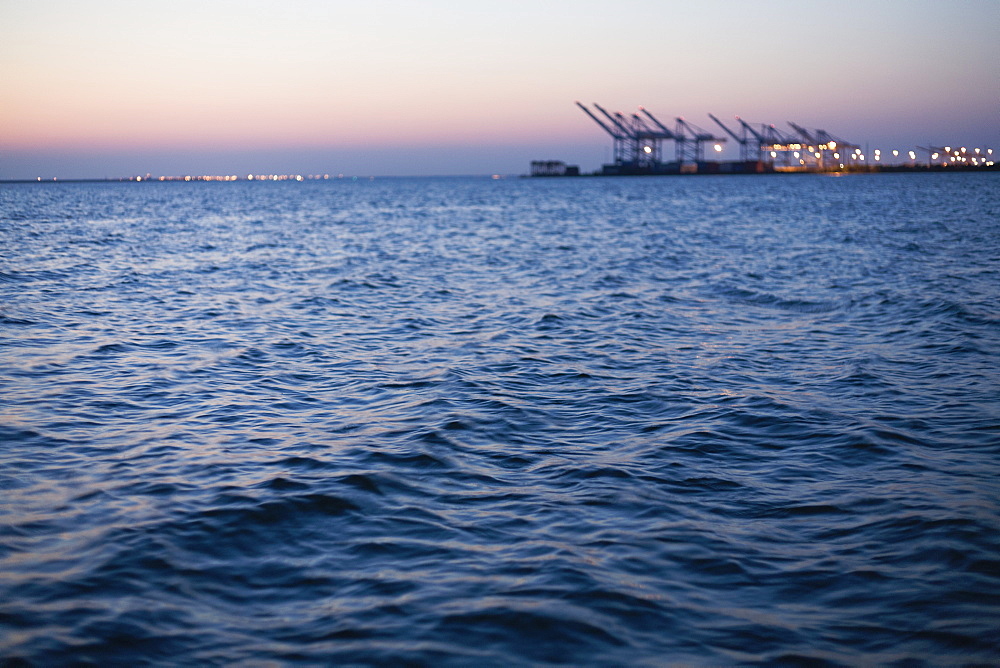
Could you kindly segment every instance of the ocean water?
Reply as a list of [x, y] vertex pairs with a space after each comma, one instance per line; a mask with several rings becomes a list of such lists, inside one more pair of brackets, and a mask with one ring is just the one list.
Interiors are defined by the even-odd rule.
[[389, 179], [306, 182], [34, 184], [0, 186], [0, 658], [5, 665], [873, 665], [1000, 664], [1000, 178], [995, 174], [884, 174], [880, 175], [602, 179]]

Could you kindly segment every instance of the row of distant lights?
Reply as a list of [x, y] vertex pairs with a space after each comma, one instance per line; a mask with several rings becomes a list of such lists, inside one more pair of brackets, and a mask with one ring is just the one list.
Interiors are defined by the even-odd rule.
[[[992, 147], [984, 150], [976, 147], [970, 155], [966, 147], [955, 149], [951, 147], [944, 147], [944, 154], [951, 159], [942, 161], [942, 165], [946, 165], [950, 162], [992, 167], [995, 163], [991, 158], [993, 151]], [[855, 148], [853, 152], [847, 156], [849, 160], [865, 161], [866, 157], [859, 148]], [[836, 142], [831, 142], [827, 145], [819, 145], [820, 150], [835, 150], [837, 146]], [[882, 150], [875, 149], [873, 157], [876, 162], [882, 161]], [[816, 159], [821, 159], [823, 154], [819, 151], [815, 151], [811, 145], [808, 149]], [[794, 158], [799, 159], [799, 164], [804, 166], [805, 162], [798, 150], [793, 153]], [[916, 151], [910, 150], [907, 154], [910, 161], [916, 161]], [[938, 160], [941, 156], [941, 152], [933, 152], [930, 160]], [[891, 150], [893, 157], [899, 157], [900, 150]], [[839, 160], [842, 155], [838, 152], [833, 152], [833, 158]], [[777, 158], [777, 151], [770, 151], [770, 157]], [[840, 163], [841, 168], [845, 167], [845, 163]], [[795, 148], [802, 148], [796, 144]]]
[[248, 174], [245, 178], [235, 175], [160, 176], [154, 177], [148, 175], [131, 177], [126, 180], [139, 182], [144, 181], [221, 181], [225, 182], [246, 180], [247, 181], [293, 181], [316, 180], [328, 180], [332, 178], [344, 179], [344, 174], [339, 174], [333, 177], [329, 174], [292, 175], [288, 174]]
[[[971, 154], [967, 150], [965, 146], [955, 150], [946, 146], [944, 149], [944, 156], [949, 160], [942, 160], [943, 166], [949, 163], [970, 163], [975, 166], [994, 166], [995, 162], [992, 160], [993, 148], [987, 148], [984, 153], [980, 148], [975, 148]], [[943, 157], [940, 152], [934, 152], [931, 156], [931, 160], [937, 160]]]

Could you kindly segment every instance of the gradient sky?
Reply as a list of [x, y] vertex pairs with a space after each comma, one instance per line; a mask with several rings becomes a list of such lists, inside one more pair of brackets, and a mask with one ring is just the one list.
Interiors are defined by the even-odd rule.
[[663, 120], [682, 116], [708, 129], [715, 127], [705, 113], [783, 125], [788, 119], [872, 147], [911, 147], [928, 143], [1000, 147], [1000, 0], [876, 0], [835, 2], [799, 0], [615, 0], [503, 0], [228, 1], [0, 0], [0, 178], [100, 177], [136, 174], [331, 173], [387, 175], [525, 173], [531, 159], [563, 159], [591, 170], [610, 157], [610, 139], [572, 103], [576, 100], [630, 112], [643, 104]]

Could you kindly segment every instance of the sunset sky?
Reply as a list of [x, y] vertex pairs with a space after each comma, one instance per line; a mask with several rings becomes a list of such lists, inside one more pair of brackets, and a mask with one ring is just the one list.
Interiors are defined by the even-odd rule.
[[576, 99], [630, 112], [643, 104], [663, 120], [682, 116], [708, 129], [716, 129], [705, 113], [783, 125], [790, 120], [874, 147], [910, 147], [932, 143], [1000, 147], [1000, 2], [994, 0], [783, 1], [549, 0], [486, 2], [469, 0], [231, 1], [0, 0], [0, 179], [262, 172], [334, 172], [381, 175], [524, 173], [531, 159], [563, 159], [593, 170], [610, 157], [610, 139], [573, 104]]

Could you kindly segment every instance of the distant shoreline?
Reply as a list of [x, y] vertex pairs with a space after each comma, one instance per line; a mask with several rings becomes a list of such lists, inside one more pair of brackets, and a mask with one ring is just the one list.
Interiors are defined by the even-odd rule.
[[892, 166], [863, 170], [824, 171], [818, 170], [782, 171], [751, 173], [689, 173], [623, 174], [581, 173], [577, 175], [560, 175], [542, 176], [520, 175], [475, 175], [403, 176], [341, 176], [326, 178], [298, 178], [293, 177], [244, 179], [219, 177], [162, 177], [77, 178], [17, 179], [0, 179], [0, 184], [38, 184], [85, 183], [184, 183], [227, 182], [231, 183], [292, 181], [296, 182], [321, 180], [338, 181], [351, 180], [349, 181], [400, 178], [470, 178], [493, 179], [527, 177], [525, 178], [556, 179], [598, 177], [607, 178], [620, 178], [624, 176], [679, 176], [683, 177], [698, 176], [738, 176], [761, 175], [775, 176], [800, 175], [857, 175], [887, 173], [975, 173], [1000, 171], [1000, 165], [978, 167], [906, 166]]

